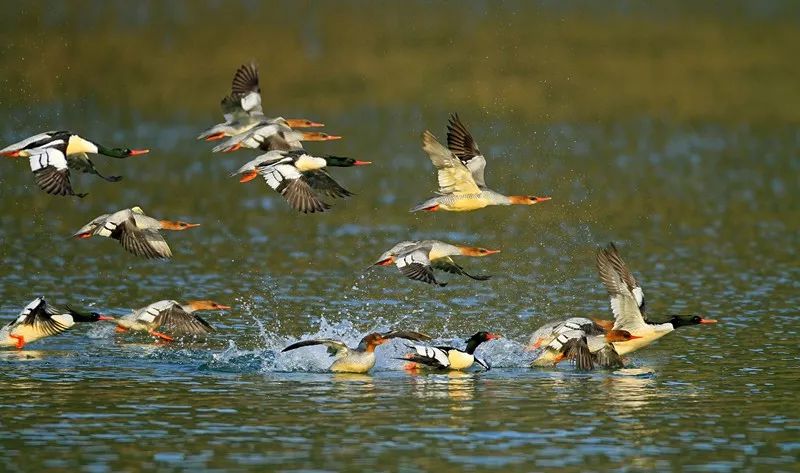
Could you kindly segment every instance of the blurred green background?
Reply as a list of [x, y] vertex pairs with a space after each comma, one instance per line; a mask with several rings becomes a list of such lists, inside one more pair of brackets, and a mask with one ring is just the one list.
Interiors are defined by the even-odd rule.
[[[74, 189], [90, 194], [83, 200], [48, 196], [36, 188], [25, 161], [0, 161], [0, 314], [9, 320], [36, 295], [117, 315], [160, 299], [210, 298], [235, 307], [230, 313], [207, 316], [219, 330], [203, 343], [156, 347], [146, 338], [116, 337], [109, 326], [92, 326], [41, 342], [24, 352], [0, 351], [0, 412], [4, 421], [0, 462], [6, 469], [109, 471], [205, 469], [459, 470], [624, 470], [748, 471], [796, 469], [800, 412], [796, 404], [800, 204], [800, 68], [795, 51], [800, 43], [800, 3], [785, 1], [747, 2], [630, 1], [442, 2], [73, 1], [69, 2], [0, 2], [0, 140], [4, 145], [48, 129], [66, 128], [110, 146], [152, 148], [148, 157], [94, 160], [101, 172], [126, 176], [119, 184], [73, 174]], [[318, 120], [343, 141], [308, 144], [308, 150], [372, 160], [373, 166], [331, 171], [355, 195], [321, 216], [295, 213], [260, 180], [242, 185], [228, 175], [257, 153], [214, 154], [195, 136], [221, 119], [219, 104], [237, 67], [253, 59], [259, 64], [265, 113]], [[611, 316], [593, 262], [595, 246], [614, 239], [646, 290], [652, 316], [689, 311], [721, 320], [717, 326], [683, 329], [631, 357], [634, 373], [574, 374], [568, 365], [547, 371], [528, 370], [527, 336], [545, 320], [578, 315]], [[399, 371], [402, 343], [382, 347], [374, 375], [348, 379], [322, 374], [330, 362], [321, 350], [282, 356], [280, 348], [302, 337], [341, 337], [353, 345], [368, 331], [393, 327], [421, 329], [453, 344], [480, 329], [500, 332], [507, 338], [481, 348], [496, 368], [484, 375], [410, 377]], [[444, 138], [447, 114], [458, 111], [488, 158], [487, 183], [500, 193], [552, 195], [554, 200], [533, 207], [497, 208], [462, 214], [409, 214], [408, 209], [435, 192], [434, 170], [419, 145], [423, 129]], [[426, 237], [503, 249], [499, 255], [461, 261], [468, 271], [495, 275], [485, 283], [443, 275], [451, 284], [441, 290], [404, 279], [394, 268], [363, 269], [394, 242]], [[200, 228], [166, 235], [176, 257], [167, 263], [135, 259], [110, 239], [70, 240], [68, 236], [95, 216], [135, 205], [156, 217], [202, 223]]]

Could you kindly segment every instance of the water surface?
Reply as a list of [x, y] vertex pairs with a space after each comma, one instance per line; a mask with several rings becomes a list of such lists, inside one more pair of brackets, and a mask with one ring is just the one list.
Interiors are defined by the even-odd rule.
[[[111, 326], [86, 326], [19, 351], [0, 351], [0, 464], [4, 469], [89, 471], [184, 470], [562, 470], [792, 471], [798, 469], [800, 418], [797, 402], [798, 276], [800, 143], [796, 61], [785, 60], [787, 44], [797, 44], [797, 12], [794, 3], [730, 4], [724, 12], [682, 3], [654, 3], [649, 11], [623, 1], [610, 11], [587, 11], [584, 4], [482, 3], [375, 7], [354, 2], [306, 10], [287, 1], [264, 7], [253, 4], [110, 4], [84, 1], [82, 11], [36, 3], [6, 5], [18, 14], [0, 57], [3, 144], [46, 129], [68, 127], [106, 144], [152, 148], [147, 158], [95, 160], [102, 172], [126, 176], [118, 185], [81, 175], [73, 178], [75, 190], [90, 193], [84, 200], [49, 197], [35, 188], [26, 163], [6, 160], [0, 178], [0, 316], [9, 320], [35, 296], [118, 315], [156, 300], [209, 298], [235, 307], [230, 313], [206, 316], [219, 330], [204, 340], [159, 346], [146, 337], [115, 335]], [[337, 180], [357, 194], [323, 215], [297, 215], [259, 180], [243, 185], [227, 176], [254, 153], [214, 155], [193, 136], [219, 118], [216, 106], [236, 66], [252, 57], [260, 62], [267, 113], [320, 119], [342, 142], [310, 144], [308, 149], [374, 161], [371, 167], [333, 170]], [[652, 315], [691, 312], [720, 320], [718, 325], [682, 329], [630, 357], [631, 367], [616, 372], [576, 373], [566, 364], [554, 370], [529, 369], [524, 342], [543, 321], [576, 315], [609, 317], [608, 303], [593, 266], [595, 248], [613, 239], [644, 286]], [[308, 337], [337, 337], [354, 344], [370, 330], [419, 329], [453, 344], [481, 329], [499, 332], [506, 338], [480, 347], [495, 368], [488, 372], [409, 376], [402, 369], [403, 344], [397, 341], [379, 348], [379, 363], [371, 375], [332, 375], [323, 348], [279, 354], [284, 345]], [[444, 138], [447, 113], [458, 111], [490, 159], [487, 182], [507, 193], [553, 195], [553, 201], [529, 208], [498, 208], [463, 214], [408, 214], [409, 208], [435, 191], [434, 175], [418, 139], [425, 127]], [[461, 261], [468, 270], [495, 275], [485, 283], [443, 275], [451, 284], [441, 289], [405, 280], [392, 268], [363, 269], [394, 242], [428, 237], [504, 250], [495, 256]], [[154, 216], [202, 223], [200, 228], [166, 235], [176, 257], [167, 263], [135, 259], [110, 240], [66, 238], [95, 215], [135, 205]]]

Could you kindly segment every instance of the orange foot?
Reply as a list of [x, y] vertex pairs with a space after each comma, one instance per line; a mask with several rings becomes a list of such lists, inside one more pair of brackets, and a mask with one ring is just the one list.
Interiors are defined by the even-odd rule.
[[205, 141], [215, 141], [223, 139], [225, 135], [222, 131], [217, 133], [209, 136], [205, 138]]
[[256, 171], [250, 171], [246, 173], [240, 178], [239, 182], [241, 183], [245, 183], [250, 181], [258, 177], [258, 172]]
[[25, 343], [24, 336], [18, 335], [9, 335], [10, 338], [16, 339], [16, 343], [15, 347], [18, 349], [22, 349], [25, 345]]
[[427, 207], [423, 209], [424, 211], [433, 212], [438, 210], [440, 206], [439, 204], [434, 204], [434, 205]]
[[123, 333], [127, 331], [128, 329], [124, 327], [118, 325], [115, 329], [115, 332], [119, 333]]
[[533, 344], [526, 347], [524, 351], [533, 351], [541, 347], [544, 341], [544, 339], [543, 338], [539, 338]]
[[420, 368], [418, 364], [412, 362], [408, 362], [403, 365], [403, 369], [407, 372], [417, 374], [420, 370]]
[[149, 333], [153, 336], [162, 340], [168, 341], [172, 341], [175, 340], [171, 337], [165, 334], [158, 332], [154, 330], [149, 331]]

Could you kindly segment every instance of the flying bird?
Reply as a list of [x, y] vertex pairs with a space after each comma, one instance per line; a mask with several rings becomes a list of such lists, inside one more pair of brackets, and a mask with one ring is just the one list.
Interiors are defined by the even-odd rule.
[[28, 158], [35, 182], [41, 189], [50, 194], [55, 195], [84, 197], [86, 193], [77, 193], [73, 190], [70, 179], [70, 169], [85, 173], [94, 174], [109, 182], [115, 182], [120, 180], [122, 176], [105, 176], [98, 171], [88, 154], [101, 154], [120, 159], [149, 153], [149, 149], [109, 148], [68, 131], [52, 131], [39, 134], [8, 146], [0, 151], [0, 155], [10, 158]]
[[112, 320], [112, 318], [96, 313], [83, 314], [68, 307], [64, 311], [48, 304], [44, 297], [37, 297], [25, 307], [16, 318], [0, 329], [0, 346], [13, 346], [21, 350], [25, 345], [46, 337], [57, 335], [73, 327], [76, 323], [85, 322], [94, 322], [102, 320]]
[[145, 331], [154, 337], [167, 341], [173, 341], [175, 336], [194, 336], [207, 334], [213, 331], [213, 327], [195, 312], [206, 311], [228, 310], [232, 307], [209, 300], [195, 300], [182, 304], [173, 300], [162, 300], [133, 311], [129, 314], [114, 320], [117, 325], [117, 332], [136, 331]]
[[531, 205], [550, 200], [550, 197], [524, 195], [506, 196], [490, 189], [485, 185], [484, 172], [486, 161], [468, 131], [456, 117], [452, 117], [448, 138], [451, 149], [445, 148], [429, 130], [423, 133], [423, 148], [436, 168], [439, 188], [438, 195], [414, 207], [410, 211], [471, 211], [494, 205]]
[[260, 156], [242, 166], [233, 175], [242, 175], [239, 182], [247, 182], [260, 175], [264, 178], [268, 186], [279, 193], [294, 209], [304, 213], [322, 212], [329, 209], [330, 205], [320, 199], [320, 195], [333, 198], [346, 197], [354, 195], [332, 178], [324, 168], [329, 167], [346, 167], [366, 165], [372, 162], [328, 155], [315, 157], [303, 149], [287, 151], [271, 151]]
[[118, 240], [124, 249], [138, 256], [146, 258], [159, 258], [166, 259], [171, 257], [172, 253], [167, 243], [158, 231], [163, 230], [183, 231], [200, 225], [180, 221], [160, 220], [145, 215], [143, 210], [139, 206], [118, 211], [114, 213], [101, 215], [84, 226], [72, 236], [76, 238], [85, 239], [94, 236], [99, 236], [111, 238]]
[[481, 257], [501, 252], [498, 250], [493, 250], [477, 247], [450, 244], [436, 240], [425, 240], [421, 241], [405, 241], [401, 242], [382, 254], [372, 266], [387, 266], [394, 263], [403, 275], [410, 279], [444, 287], [448, 283], [441, 283], [436, 280], [433, 269], [441, 270], [449, 273], [466, 276], [472, 279], [482, 281], [487, 280], [492, 276], [482, 275], [473, 275], [469, 273], [452, 259], [452, 256], [464, 256]]
[[284, 119], [280, 117], [273, 119], [268, 118], [263, 114], [261, 93], [257, 66], [253, 63], [239, 66], [233, 77], [230, 95], [225, 96], [220, 103], [225, 121], [210, 128], [199, 135], [198, 139], [209, 141], [214, 141], [244, 133], [256, 126], [264, 124], [271, 121], [276, 122], [281, 121], [291, 128], [320, 127], [325, 125], [306, 119]]

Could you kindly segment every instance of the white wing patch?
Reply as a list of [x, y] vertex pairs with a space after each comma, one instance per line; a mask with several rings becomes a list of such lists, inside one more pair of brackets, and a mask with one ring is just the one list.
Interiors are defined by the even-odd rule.
[[423, 356], [429, 358], [436, 360], [438, 363], [444, 367], [450, 366], [450, 361], [447, 353], [444, 351], [437, 348], [428, 346], [420, 345], [411, 345], [410, 348], [414, 349], [417, 355]]
[[643, 304], [644, 298], [644, 296], [642, 288], [638, 286], [634, 288], [632, 292], [636, 301], [638, 306], [641, 308]]
[[248, 113], [251, 113], [255, 111], [261, 111], [261, 97], [259, 93], [256, 92], [252, 92], [242, 97], [240, 102], [243, 110]]
[[414, 264], [419, 264], [425, 266], [429, 266], [430, 262], [426, 254], [422, 251], [414, 251], [397, 259], [396, 259], [395, 263], [398, 268], [402, 268], [409, 265]]
[[64, 153], [54, 148], [40, 148], [42, 149], [31, 150], [31, 154], [29, 160], [31, 171], [37, 171], [45, 168], [48, 166], [52, 166], [59, 170], [63, 170], [68, 168], [67, 162]]
[[159, 301], [151, 304], [145, 308], [137, 315], [136, 320], [143, 323], [148, 324], [152, 323], [159, 314], [172, 306], [177, 303], [174, 301], [165, 300], [163, 301]]
[[555, 351], [560, 352], [563, 347], [569, 340], [585, 336], [585, 333], [581, 330], [573, 330], [571, 331], [563, 332], [552, 340], [546, 347]]
[[298, 179], [301, 177], [301, 173], [292, 165], [288, 164], [276, 164], [261, 170], [262, 175], [267, 183], [272, 189], [277, 190], [283, 181], [289, 179]]
[[20, 323], [36, 308], [45, 300], [41, 297], [38, 297], [24, 307], [17, 318], [14, 323]]

